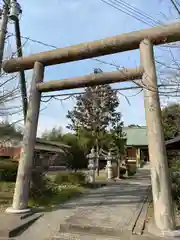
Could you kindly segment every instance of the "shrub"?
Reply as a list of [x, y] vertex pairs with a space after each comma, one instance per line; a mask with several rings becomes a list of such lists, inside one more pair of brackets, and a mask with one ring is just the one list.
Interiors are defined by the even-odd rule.
[[173, 160], [171, 165], [170, 172], [171, 177], [172, 191], [172, 195], [173, 199], [176, 203], [178, 209], [180, 209], [180, 166], [179, 161], [177, 161]]
[[176, 174], [173, 173], [172, 176], [172, 195], [173, 199], [176, 203], [179, 209], [180, 207], [180, 176]]
[[[43, 173], [37, 172], [33, 172], [30, 193], [30, 200], [29, 204], [32, 206], [38, 206], [36, 207], [43, 206], [52, 206], [60, 203], [70, 199], [72, 197], [77, 195], [75, 194], [79, 194], [82, 193], [82, 188], [78, 186], [74, 186], [74, 183], [73, 176], [76, 176], [76, 178], [81, 179], [80, 174], [72, 173], [72, 174], [67, 174], [70, 180], [73, 181], [73, 185], [67, 184], [69, 185], [62, 185], [60, 186], [51, 180]], [[64, 178], [65, 174], [64, 172], [63, 174], [63, 178], [60, 179], [66, 180], [68, 178]], [[71, 175], [71, 177], [69, 177], [69, 175]]]
[[68, 173], [62, 172], [63, 173], [59, 173], [55, 176], [54, 181], [55, 183], [59, 184], [64, 183], [68, 183], [69, 181], [68, 177]]
[[54, 181], [56, 184], [69, 183], [77, 185], [81, 185], [85, 183], [85, 174], [84, 174], [80, 172], [68, 173], [70, 172], [60, 172], [62, 173], [58, 173], [56, 176]]
[[0, 161], [0, 180], [3, 181], [9, 181], [11, 182], [16, 181], [16, 177], [17, 173], [18, 164], [8, 160], [4, 161]]
[[84, 174], [81, 172], [77, 172], [75, 173], [70, 173], [69, 176], [69, 182], [73, 184], [73, 183], [76, 184], [80, 184], [80, 185], [85, 183], [85, 174]]
[[122, 176], [126, 173], [126, 169], [121, 167], [120, 168], [120, 176]]
[[43, 204], [49, 201], [49, 198], [53, 197], [51, 196], [55, 194], [56, 194], [58, 190], [58, 186], [55, 184], [44, 175], [46, 174], [39, 172], [33, 172], [32, 174], [32, 178], [30, 192], [30, 196], [31, 200], [32, 200], [37, 204]]
[[133, 176], [136, 172], [137, 168], [136, 170], [136, 165], [134, 164], [130, 164], [128, 170], [128, 174], [129, 176]]

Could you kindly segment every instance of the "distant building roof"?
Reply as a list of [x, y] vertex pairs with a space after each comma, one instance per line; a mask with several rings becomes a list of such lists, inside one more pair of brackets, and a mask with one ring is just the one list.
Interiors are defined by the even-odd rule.
[[60, 142], [45, 140], [40, 138], [36, 138], [36, 145], [38, 143], [46, 145], [50, 145], [55, 147], [59, 147], [64, 149], [68, 149], [71, 147], [68, 145], [64, 144]]
[[166, 149], [169, 150], [176, 150], [180, 151], [180, 135], [172, 139], [165, 141]]
[[180, 136], [178, 136], [174, 138], [169, 140], [165, 141], [166, 146], [167, 145], [175, 143], [180, 142]]
[[[69, 149], [71, 147], [67, 145], [59, 142], [49, 141], [40, 138], [36, 138], [36, 143], [35, 148], [36, 150], [40, 150], [56, 152], [63, 152]], [[12, 137], [6, 136], [2, 138], [0, 138], [0, 145], [6, 147], [21, 147], [22, 141], [22, 137]]]
[[127, 135], [123, 138], [127, 139], [126, 141], [126, 145], [129, 146], [148, 146], [148, 142], [146, 126], [134, 126], [132, 127], [124, 127], [123, 130], [123, 132]]

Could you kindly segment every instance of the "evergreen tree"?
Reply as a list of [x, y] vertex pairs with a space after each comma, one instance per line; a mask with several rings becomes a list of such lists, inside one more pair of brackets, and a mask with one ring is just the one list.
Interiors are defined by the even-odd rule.
[[[99, 165], [98, 160], [100, 145], [100, 139], [107, 130], [113, 120], [116, 109], [118, 107], [119, 103], [117, 95], [117, 92], [113, 91], [109, 84], [101, 85], [90, 87], [85, 88], [85, 93], [76, 97], [76, 105], [73, 110], [68, 112], [67, 117], [71, 120], [71, 124], [68, 125], [68, 128], [75, 131], [77, 134], [82, 131], [87, 132], [90, 134], [94, 144], [96, 148], [97, 158], [97, 165]], [[103, 71], [100, 69], [95, 69], [93, 73], [98, 74]]]
[[162, 109], [162, 122], [164, 127], [164, 131], [165, 139], [167, 140], [175, 137], [179, 135], [180, 135], [180, 104], [170, 104], [170, 105]]

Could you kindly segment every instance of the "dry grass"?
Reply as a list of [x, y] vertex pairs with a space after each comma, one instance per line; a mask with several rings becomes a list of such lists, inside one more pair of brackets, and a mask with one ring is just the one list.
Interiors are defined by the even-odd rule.
[[107, 177], [106, 174], [105, 170], [101, 170], [99, 173], [99, 176], [96, 175], [96, 180], [102, 181], [106, 180]]
[[39, 201], [29, 200], [29, 206], [38, 208], [39, 209], [49, 211], [53, 209], [56, 206], [79, 195], [84, 192], [84, 188], [79, 186], [69, 185], [60, 185], [58, 191], [54, 193], [49, 196], [45, 196], [40, 200]]
[[152, 218], [154, 214], [154, 209], [152, 201], [149, 205], [147, 212], [147, 216], [148, 218]]
[[4, 211], [5, 209], [11, 205], [12, 201], [13, 194], [14, 190], [15, 183], [13, 182], [0, 182], [0, 212]]
[[[53, 207], [72, 198], [80, 195], [85, 192], [89, 191], [91, 187], [92, 188], [101, 187], [100, 185], [95, 186], [95, 185], [84, 183], [86, 182], [80, 182], [79, 178], [79, 182], [75, 182], [75, 179], [68, 179], [72, 181], [70, 182], [64, 183], [66, 182], [55, 183], [54, 181], [57, 173], [53, 174], [47, 174], [47, 175], [50, 180], [47, 184], [45, 191], [35, 195], [34, 199], [31, 195], [30, 201], [29, 199], [29, 204], [31, 207], [46, 208]], [[3, 211], [12, 204], [12, 200], [13, 196], [15, 183], [13, 182], [1, 182], [0, 180], [0, 209], [1, 213]]]
[[[40, 205], [35, 202], [31, 200], [29, 201], [29, 205], [32, 206], [43, 208], [48, 206], [48, 207], [52, 206], [51, 207], [61, 203], [62, 202], [63, 202], [70, 199], [78, 194], [82, 193], [84, 189], [83, 188], [83, 187], [71, 185], [61, 185], [63, 186], [59, 186], [59, 190], [56, 194], [49, 196], [45, 196], [45, 204], [43, 204], [43, 201]], [[0, 182], [0, 212], [4, 212], [7, 207], [11, 206], [14, 190], [15, 183], [13, 182]]]

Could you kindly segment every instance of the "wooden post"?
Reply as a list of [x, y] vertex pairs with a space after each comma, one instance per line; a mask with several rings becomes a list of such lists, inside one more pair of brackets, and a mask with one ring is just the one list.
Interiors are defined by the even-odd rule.
[[136, 167], [139, 168], [141, 167], [141, 163], [140, 154], [140, 149], [138, 148], [136, 148]]
[[13, 201], [12, 208], [9, 208], [5, 211], [13, 213], [20, 213], [28, 211], [28, 205], [29, 191], [31, 179], [33, 162], [34, 156], [34, 152], [36, 141], [36, 136], [39, 113], [41, 94], [37, 89], [36, 84], [43, 81], [44, 69], [44, 65], [39, 62], [35, 62], [34, 67], [34, 71], [32, 80], [31, 85], [31, 89], [30, 93], [28, 110], [24, 129], [24, 133], [22, 145], [22, 150], [19, 163], [17, 176], [15, 189]]
[[158, 91], [157, 84], [157, 79], [155, 66], [153, 49], [153, 45], [150, 40], [146, 39], [140, 43], [141, 63], [144, 69], [143, 80], [142, 78], [143, 84], [148, 87], [144, 87], [144, 94], [145, 108], [147, 127], [149, 150], [149, 154], [151, 166], [151, 175], [152, 187], [154, 210], [154, 214], [156, 226], [162, 231], [175, 230], [175, 221], [173, 204], [171, 194], [171, 190], [169, 178], [169, 171], [168, 167], [166, 151], [165, 147], [163, 130], [161, 118], [161, 111]]

